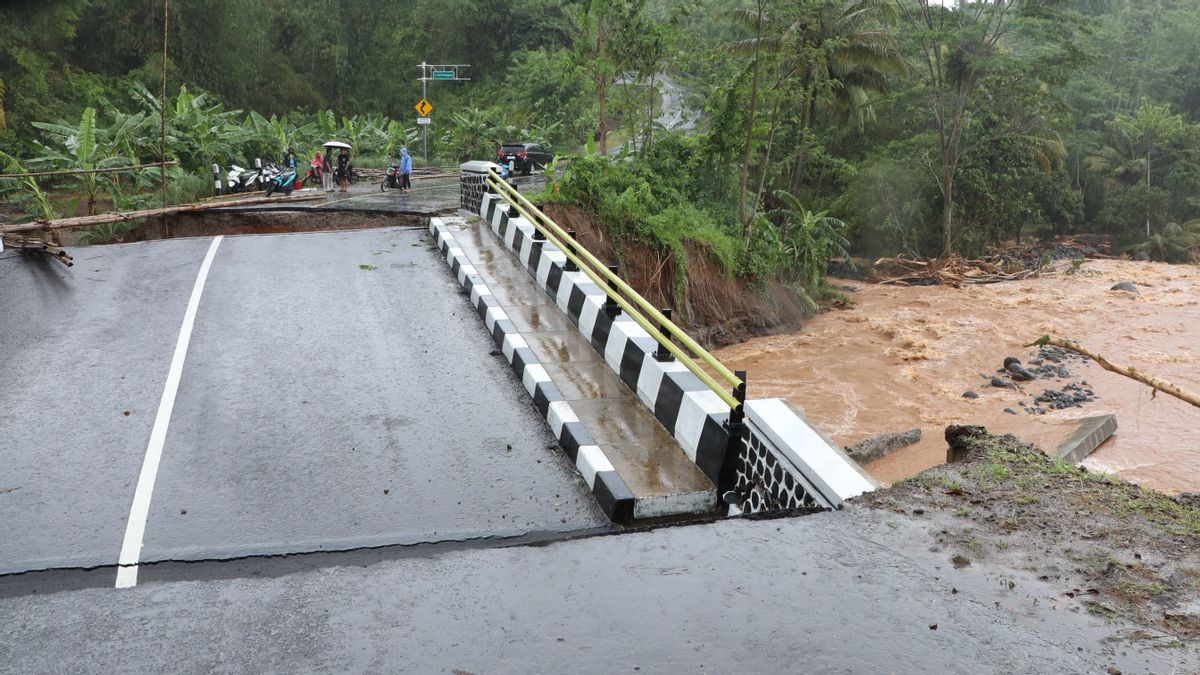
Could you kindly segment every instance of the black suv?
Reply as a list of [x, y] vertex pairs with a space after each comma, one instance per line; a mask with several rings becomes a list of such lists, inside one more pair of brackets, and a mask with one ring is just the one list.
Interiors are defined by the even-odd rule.
[[498, 150], [496, 163], [505, 164], [511, 163], [513, 172], [528, 175], [535, 169], [545, 167], [554, 157], [543, 145], [530, 143], [506, 143]]

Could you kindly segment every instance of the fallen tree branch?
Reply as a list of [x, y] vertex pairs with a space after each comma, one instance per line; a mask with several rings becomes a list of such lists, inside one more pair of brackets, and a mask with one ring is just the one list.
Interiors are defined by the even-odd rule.
[[1073, 351], [1093, 360], [1104, 369], [1114, 372], [1138, 381], [1151, 387], [1157, 391], [1161, 391], [1200, 408], [1200, 395], [1181, 388], [1156, 376], [1142, 372], [1134, 368], [1114, 363], [1074, 342], [1045, 335], [1025, 347], [1052, 345]]

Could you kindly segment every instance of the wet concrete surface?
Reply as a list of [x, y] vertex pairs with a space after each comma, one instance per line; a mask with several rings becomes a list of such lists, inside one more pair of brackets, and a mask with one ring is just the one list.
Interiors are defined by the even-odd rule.
[[980, 565], [962, 569], [923, 549], [927, 536], [920, 524], [879, 513], [855, 509], [801, 518], [757, 521], [734, 520], [525, 547], [458, 551], [364, 564], [359, 560], [272, 577], [222, 578], [220, 570], [239, 563], [201, 563], [191, 567], [192, 581], [144, 584], [129, 590], [92, 589], [0, 599], [0, 648], [8, 666], [23, 672], [324, 672], [779, 672], [1008, 673], [1019, 672], [1193, 672], [1200, 664], [1194, 653], [1112, 640], [1122, 627], [1047, 600], [1056, 590], [1033, 579], [1014, 582]]
[[174, 240], [137, 244], [73, 249], [76, 265], [70, 269], [44, 259], [26, 259], [7, 252], [0, 256], [0, 574], [59, 566], [85, 567], [112, 563], [117, 559], [135, 485], [188, 299], [209, 240]]
[[626, 387], [566, 316], [488, 228], [476, 219], [458, 222], [463, 229], [455, 234], [456, 241], [529, 345], [593, 439], [597, 442], [641, 504], [642, 513], [700, 513], [709, 511], [716, 505], [716, 488], [630, 389]]
[[[150, 508], [142, 560], [194, 560], [584, 530], [607, 524], [570, 463], [550, 448], [554, 440], [493, 346], [424, 232], [406, 227], [373, 230], [225, 238], [217, 252], [200, 305]], [[0, 574], [42, 569], [110, 565], [116, 560], [151, 427], [189, 294], [209, 239], [183, 239], [80, 249], [72, 271], [0, 258], [0, 363], [0, 453]]]

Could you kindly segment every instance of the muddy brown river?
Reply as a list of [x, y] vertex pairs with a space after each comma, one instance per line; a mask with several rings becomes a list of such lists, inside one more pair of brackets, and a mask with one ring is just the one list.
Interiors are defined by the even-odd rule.
[[[1142, 485], [1170, 493], [1200, 491], [1200, 409], [1149, 388], [1089, 362], [1064, 364], [1074, 376], [1069, 380], [1041, 379], [1009, 389], [991, 387], [989, 379], [1010, 355], [1027, 362], [1037, 356], [1037, 347], [1022, 347], [1044, 334], [1075, 340], [1113, 361], [1143, 369], [1191, 391], [1200, 391], [1200, 267], [1113, 260], [1087, 261], [1078, 272], [990, 285], [903, 287], [851, 283], [853, 309], [828, 311], [808, 321], [801, 332], [753, 339], [716, 352], [729, 367], [748, 370], [750, 398], [782, 397], [791, 401], [842, 446], [882, 433], [921, 427], [923, 441], [865, 466], [874, 478], [888, 484], [945, 461], [944, 426], [953, 423], [983, 425], [995, 433], [1013, 433], [1050, 451], [1071, 432], [1076, 418], [1102, 413], [1116, 413], [1119, 431], [1084, 462], [1091, 468], [1113, 472]], [[1043, 390], [1085, 380], [1099, 397], [1093, 402], [1040, 415], [1023, 411]], [[1120, 281], [1134, 281], [1141, 295], [1108, 289]], [[967, 390], [979, 393], [978, 400], [962, 397]]]

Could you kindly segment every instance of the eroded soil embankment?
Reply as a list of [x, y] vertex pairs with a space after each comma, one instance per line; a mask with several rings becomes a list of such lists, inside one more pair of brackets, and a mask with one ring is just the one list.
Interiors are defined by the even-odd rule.
[[925, 523], [932, 551], [942, 553], [953, 567], [976, 565], [999, 572], [1001, 584], [1014, 585], [1033, 578], [1057, 587], [1060, 592], [1046, 599], [1053, 607], [1120, 619], [1141, 627], [1125, 637], [1170, 645], [1182, 640], [1193, 650], [1200, 633], [1200, 509], [1188, 501], [1164, 496], [1107, 474], [1092, 472], [1058, 462], [1011, 435], [995, 436], [976, 426], [950, 426], [944, 435], [957, 461], [931, 469], [888, 488], [854, 499], [852, 507], [890, 511]]
[[745, 281], [727, 273], [702, 244], [687, 243], [686, 278], [682, 280], [682, 302], [677, 304], [675, 291], [679, 269], [674, 253], [627, 236], [618, 241], [584, 209], [573, 205], [547, 204], [544, 212], [566, 229], [575, 230], [581, 243], [602, 261], [613, 263], [624, 261], [620, 276], [657, 307], [673, 309], [673, 319], [688, 330], [693, 337], [708, 346], [723, 346], [754, 336], [797, 330], [803, 316], [803, 303], [795, 292], [785, 286], [773, 283], [761, 290], [754, 289]]

